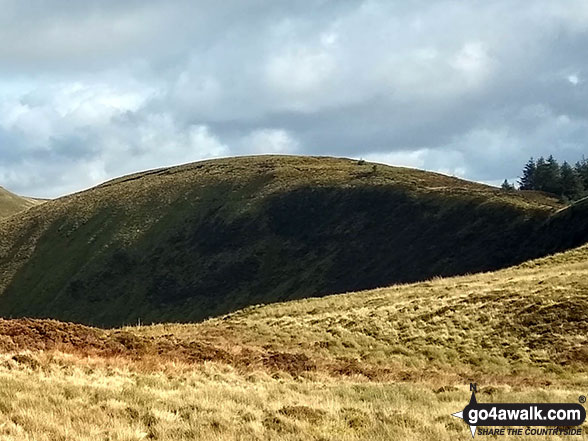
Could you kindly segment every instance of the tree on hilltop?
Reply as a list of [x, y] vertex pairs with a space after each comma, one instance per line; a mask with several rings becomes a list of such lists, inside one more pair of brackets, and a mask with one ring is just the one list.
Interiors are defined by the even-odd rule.
[[513, 191], [515, 190], [515, 186], [512, 184], [506, 179], [505, 179], [501, 186], [502, 190], [507, 191]]
[[536, 165], [534, 159], [531, 157], [525, 166], [523, 170], [523, 176], [518, 180], [520, 190], [531, 190], [535, 189], [535, 181]]
[[566, 199], [571, 200], [575, 200], [581, 198], [584, 192], [584, 187], [582, 182], [575, 169], [570, 166], [565, 160], [561, 167], [561, 186], [562, 194]]
[[582, 160], [577, 162], [575, 166], [575, 170], [585, 190], [588, 191], [588, 161], [586, 158], [582, 158]]
[[[561, 198], [570, 201], [580, 199], [588, 194], [588, 161], [584, 158], [576, 163], [573, 168], [566, 160], [560, 165], [552, 154], [546, 159], [541, 156], [536, 161], [531, 157], [522, 170], [522, 175], [518, 181], [520, 190], [535, 190], [547, 192], [557, 195]], [[501, 188], [506, 189], [506, 184], [510, 185], [506, 179]]]

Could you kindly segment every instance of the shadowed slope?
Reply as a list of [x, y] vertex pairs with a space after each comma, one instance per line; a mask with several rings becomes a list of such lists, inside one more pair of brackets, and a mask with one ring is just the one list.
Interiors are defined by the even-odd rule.
[[495, 269], [584, 243], [588, 238], [584, 207], [550, 215], [562, 206], [540, 193], [510, 192], [429, 172], [331, 158], [263, 156], [214, 160], [136, 174], [111, 181], [85, 192], [52, 201], [0, 223], [0, 291], [0, 311], [3, 315], [49, 317], [100, 325], [114, 325], [134, 322], [198, 320], [251, 305], [363, 289], [442, 276]]

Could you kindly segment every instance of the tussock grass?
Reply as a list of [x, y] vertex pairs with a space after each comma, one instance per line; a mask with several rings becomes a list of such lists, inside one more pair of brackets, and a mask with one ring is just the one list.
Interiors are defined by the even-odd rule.
[[[189, 368], [162, 364], [159, 371], [129, 369], [128, 365], [91, 359], [76, 359], [60, 353], [30, 355], [38, 362], [34, 369], [25, 363], [16, 363], [8, 354], [0, 358], [0, 439], [7, 440], [182, 440], [208, 439], [223, 440], [387, 440], [392, 439], [421, 440], [451, 440], [469, 437], [467, 425], [449, 415], [465, 407], [469, 393], [465, 385], [450, 386], [442, 383], [401, 383], [358, 381], [314, 375], [295, 378], [285, 375], [278, 376], [259, 371], [243, 374], [226, 365], [210, 363]], [[563, 387], [515, 387], [497, 384], [484, 386], [477, 398], [484, 401], [573, 401], [577, 399], [577, 390]]]
[[[4, 353], [0, 355], [0, 440], [191, 440], [195, 439], [242, 440], [450, 440], [470, 438], [467, 426], [449, 415], [464, 408], [469, 398], [468, 382], [477, 382], [480, 387], [479, 402], [575, 402], [588, 388], [587, 337], [588, 245], [574, 250], [495, 272], [408, 284], [362, 292], [250, 308], [198, 324], [164, 324], [104, 330], [47, 322], [3, 322], [0, 331]], [[39, 338], [54, 342], [29, 348], [34, 340], [22, 337], [28, 328]], [[205, 354], [225, 354], [213, 360]], [[272, 363], [262, 362], [272, 355], [276, 357]]]
[[0, 187], [0, 219], [3, 218], [8, 217], [21, 212], [29, 208], [44, 202], [44, 201], [36, 199], [23, 197], [14, 194]]

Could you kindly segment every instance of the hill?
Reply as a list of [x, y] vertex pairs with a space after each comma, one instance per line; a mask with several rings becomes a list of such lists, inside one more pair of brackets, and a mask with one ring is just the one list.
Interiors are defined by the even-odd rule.
[[35, 199], [18, 196], [12, 193], [1, 187], [0, 188], [0, 218], [2, 218], [10, 216], [38, 204], [40, 201]]
[[333, 158], [264, 156], [213, 160], [130, 175], [77, 194], [51, 201], [0, 223], [0, 315], [49, 317], [103, 326], [137, 322], [194, 321], [232, 311], [250, 305], [373, 288], [387, 285], [496, 269], [587, 242], [586, 208], [581, 205], [564, 210], [556, 200], [534, 192], [505, 192], [495, 188], [434, 173]]
[[[471, 438], [468, 426], [450, 415], [468, 403], [470, 381], [479, 384], [478, 400], [485, 402], [575, 402], [588, 386], [588, 245], [583, 247], [495, 272], [434, 280], [353, 293], [253, 307], [197, 324], [165, 324], [105, 330], [50, 320], [0, 320], [0, 391], [4, 398], [0, 415], [0, 435], [5, 439], [77, 439], [129, 439], [186, 440], [190, 439], [297, 440], [450, 440]], [[579, 439], [587, 439], [585, 426]]]

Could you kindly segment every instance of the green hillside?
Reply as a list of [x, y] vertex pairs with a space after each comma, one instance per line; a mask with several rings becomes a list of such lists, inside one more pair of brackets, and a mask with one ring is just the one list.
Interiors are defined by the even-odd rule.
[[496, 269], [585, 243], [588, 239], [585, 204], [565, 209], [555, 200], [539, 193], [505, 192], [495, 188], [429, 172], [333, 158], [264, 156], [214, 160], [136, 174], [108, 182], [90, 190], [49, 202], [0, 222], [0, 315], [49, 317], [103, 326], [156, 321], [194, 321], [251, 305], [372, 288], [403, 282]]
[[14, 194], [1, 187], [0, 188], [0, 218], [7, 217], [24, 210], [39, 203], [39, 201], [34, 199], [21, 197]]

